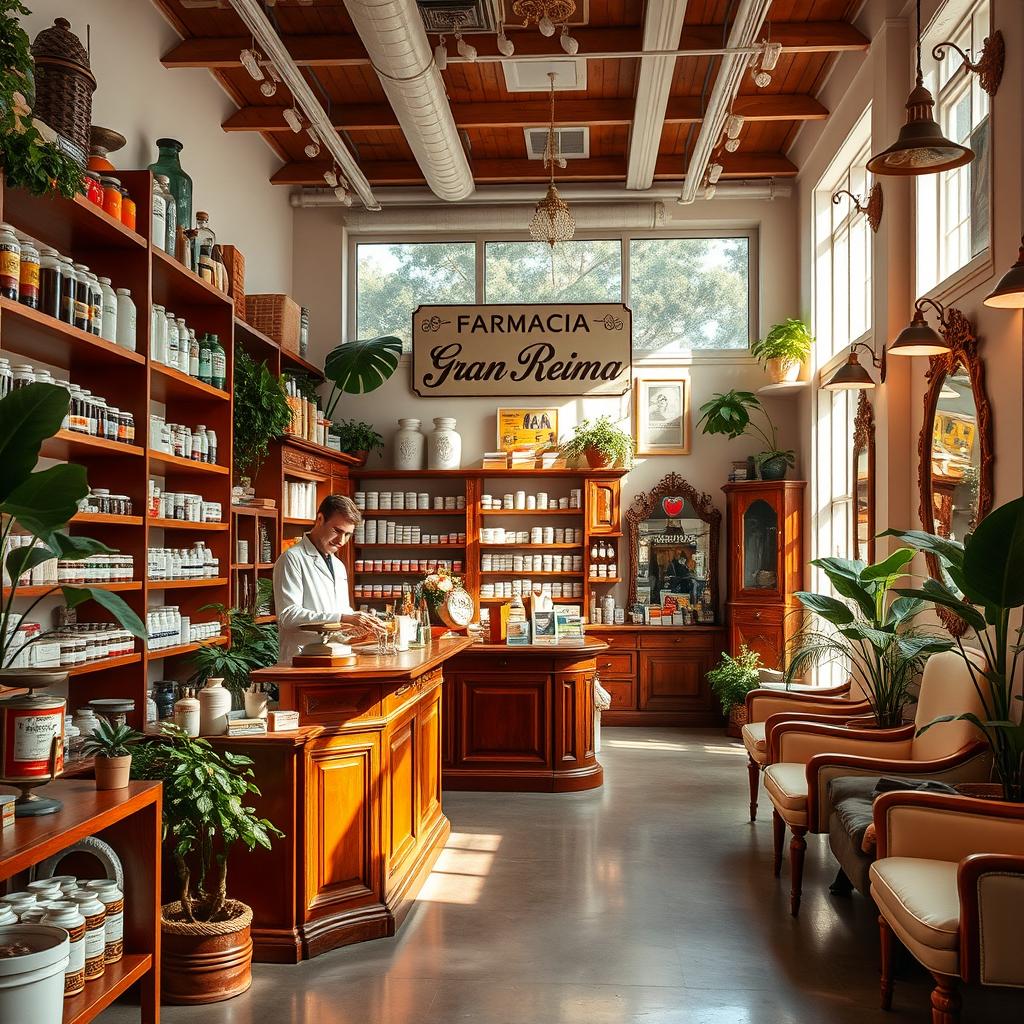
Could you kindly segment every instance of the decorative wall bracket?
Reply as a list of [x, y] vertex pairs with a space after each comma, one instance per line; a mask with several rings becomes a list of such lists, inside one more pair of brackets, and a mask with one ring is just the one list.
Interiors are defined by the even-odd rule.
[[967, 71], [979, 75], [981, 88], [990, 96], [995, 96], [1003, 75], [1005, 59], [1005, 44], [1001, 30], [998, 30], [984, 40], [981, 55], [977, 63], [970, 60], [970, 53], [964, 51], [954, 43], [948, 41], [937, 44], [932, 51], [933, 58], [938, 61], [944, 60], [947, 48], [953, 50], [960, 56]]
[[883, 193], [881, 183], [876, 181], [869, 191], [867, 201], [862, 203], [860, 197], [845, 189], [841, 189], [832, 195], [832, 204], [837, 205], [843, 195], [849, 196], [858, 211], [867, 215], [868, 221], [872, 231], [877, 233], [883, 213]]

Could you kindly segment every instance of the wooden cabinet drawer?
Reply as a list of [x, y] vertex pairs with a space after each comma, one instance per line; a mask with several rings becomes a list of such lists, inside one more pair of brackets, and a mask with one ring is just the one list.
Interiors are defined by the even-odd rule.
[[735, 657], [742, 645], [758, 654], [764, 667], [777, 670], [783, 667], [786, 639], [785, 609], [777, 607], [756, 608], [736, 605], [731, 608], [730, 631], [730, 651]]
[[598, 655], [596, 659], [597, 669], [602, 676], [606, 673], [611, 675], [622, 676], [633, 676], [636, 670], [635, 653], [628, 651], [610, 651]]
[[607, 644], [611, 648], [615, 650], [627, 649], [632, 650], [637, 648], [637, 634], [633, 632], [604, 631], [588, 627], [587, 634]]
[[611, 694], [611, 710], [636, 710], [636, 683], [633, 679], [601, 678], [601, 686]]
[[679, 648], [694, 652], [712, 651], [721, 645], [721, 637], [719, 633], [697, 632], [689, 632], [684, 629], [680, 630], [665, 628], [665, 633], [645, 633], [640, 636], [640, 650], [651, 649], [657, 649], [661, 650]]

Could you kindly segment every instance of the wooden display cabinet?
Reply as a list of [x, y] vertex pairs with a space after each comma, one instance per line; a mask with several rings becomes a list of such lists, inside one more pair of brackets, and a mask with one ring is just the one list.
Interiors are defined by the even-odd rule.
[[727, 496], [728, 564], [727, 614], [730, 652], [735, 656], [743, 644], [759, 655], [764, 666], [773, 669], [782, 669], [787, 644], [801, 624], [801, 606], [794, 594], [803, 588], [803, 503], [806, 481], [744, 481], [723, 486]]
[[[232, 602], [234, 606], [244, 606], [256, 597], [256, 584], [259, 579], [270, 578], [276, 560], [280, 553], [280, 535], [279, 512], [273, 508], [234, 506], [232, 510], [231, 558]], [[261, 528], [269, 534], [271, 556], [269, 560], [262, 559], [260, 548]], [[238, 562], [237, 544], [240, 539], [248, 542], [249, 553], [248, 562]], [[256, 620], [263, 623], [276, 621], [276, 614], [258, 615]]]

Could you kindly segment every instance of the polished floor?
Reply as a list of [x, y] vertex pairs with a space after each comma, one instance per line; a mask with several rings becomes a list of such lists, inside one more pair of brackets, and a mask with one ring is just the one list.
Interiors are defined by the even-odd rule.
[[[166, 1024], [697, 1024], [929, 1024], [930, 978], [908, 959], [900, 964], [893, 1013], [878, 1010], [876, 916], [862, 898], [836, 899], [826, 891], [835, 871], [825, 844], [809, 843], [801, 918], [795, 922], [788, 914], [788, 878], [772, 879], [770, 806], [763, 802], [759, 822], [749, 825], [743, 748], [711, 730], [605, 729], [602, 755], [607, 782], [600, 792], [568, 796], [447, 793], [444, 804], [454, 826], [451, 841], [399, 936], [334, 951], [299, 966], [256, 966], [253, 989], [233, 1001], [200, 1008], [167, 1007], [161, 1014]], [[964, 994], [964, 1024], [1024, 1021], [1024, 994], [973, 989]], [[102, 1017], [103, 1024], [137, 1022], [138, 1010], [119, 1006]]]

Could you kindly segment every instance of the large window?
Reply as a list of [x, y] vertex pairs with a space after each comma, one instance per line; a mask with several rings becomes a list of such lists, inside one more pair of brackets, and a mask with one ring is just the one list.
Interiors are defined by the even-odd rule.
[[449, 242], [357, 244], [356, 250], [356, 337], [363, 338], [391, 334], [401, 337], [407, 349], [411, 341], [411, 313], [421, 304], [451, 304], [474, 303], [476, 293], [476, 254], [474, 242]]
[[635, 357], [662, 355], [670, 358], [691, 351], [746, 350], [756, 329], [756, 267], [757, 233], [753, 230], [720, 235], [702, 231], [685, 237], [578, 239], [551, 247], [542, 242], [492, 239], [416, 242], [354, 241], [350, 253], [355, 272], [349, 325], [357, 338], [396, 333], [409, 345], [412, 311], [421, 304], [576, 302], [625, 302], [633, 311], [633, 345]]
[[485, 292], [484, 301], [488, 303], [583, 302], [620, 302], [622, 293], [621, 243], [617, 240], [575, 240], [557, 244], [553, 249], [546, 242], [504, 241], [487, 241], [484, 246]]
[[634, 351], [638, 353], [674, 352], [710, 349], [745, 349], [749, 346], [751, 331], [751, 252], [750, 237], [744, 235], [735, 237], [711, 237], [632, 239], [629, 246], [630, 274], [629, 302], [633, 312]]
[[[942, 62], [932, 61], [926, 72], [926, 83], [936, 99], [935, 116], [947, 137], [972, 149], [977, 156], [969, 164], [938, 174], [917, 177], [917, 293], [923, 295], [989, 248], [990, 228], [989, 199], [990, 180], [989, 97], [981, 88], [979, 76], [969, 74], [957, 52], [948, 49]], [[949, 19], [940, 19], [923, 50], [930, 59], [933, 42], [950, 39], [966, 51], [979, 55], [985, 37], [990, 34], [988, 0], [983, 0], [969, 9], [950, 30]]]
[[815, 192], [815, 269], [814, 324], [817, 344], [816, 361], [819, 366], [868, 332], [871, 324], [872, 286], [872, 236], [866, 215], [860, 212], [848, 196], [841, 197], [838, 203], [832, 203], [832, 195], [844, 188], [865, 202], [870, 188], [866, 168], [870, 146], [870, 110], [859, 119], [845, 145], [820, 181]]

